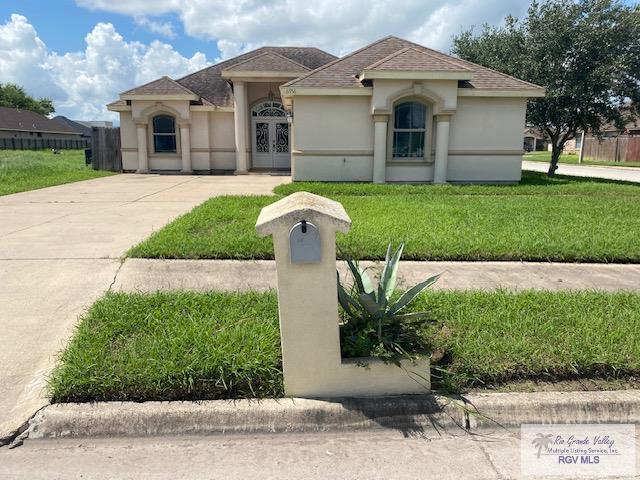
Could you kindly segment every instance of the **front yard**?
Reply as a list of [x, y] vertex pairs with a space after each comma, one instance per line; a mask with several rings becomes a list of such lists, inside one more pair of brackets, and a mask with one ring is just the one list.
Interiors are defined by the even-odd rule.
[[271, 238], [259, 238], [254, 229], [255, 222], [261, 208], [297, 190], [305, 190], [341, 201], [354, 222], [350, 234], [338, 236], [338, 247], [358, 259], [382, 259], [389, 242], [406, 242], [405, 259], [423, 260], [510, 260], [584, 262], [640, 262], [640, 245], [637, 234], [640, 229], [640, 186], [601, 180], [564, 177], [549, 179], [542, 174], [524, 172], [522, 184], [497, 186], [378, 185], [351, 183], [296, 183], [277, 187], [273, 196], [231, 196], [212, 198], [157, 232], [129, 252], [132, 257], [202, 259], [224, 258], [245, 259], [273, 259]]
[[[54, 401], [155, 400], [280, 397], [283, 393], [276, 295], [272, 293], [176, 293], [150, 294], [107, 294], [86, 313], [50, 380], [50, 393]], [[425, 344], [440, 361], [432, 367], [434, 388], [461, 391], [476, 387], [494, 387], [515, 381], [556, 381], [566, 379], [625, 379], [640, 373], [640, 294], [625, 293], [563, 292], [458, 292], [430, 291], [422, 295], [412, 306], [413, 311], [428, 311], [437, 323], [423, 329]]]
[[0, 150], [0, 196], [15, 193], [84, 180], [101, 177], [114, 174], [112, 172], [96, 171], [85, 165], [83, 150], [64, 150], [58, 156], [48, 150], [29, 151], [25, 150]]

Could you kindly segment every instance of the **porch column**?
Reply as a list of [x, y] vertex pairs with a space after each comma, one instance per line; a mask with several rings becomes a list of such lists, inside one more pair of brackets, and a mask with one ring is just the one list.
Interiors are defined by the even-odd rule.
[[235, 137], [236, 159], [236, 174], [247, 174], [247, 152], [246, 154], [247, 144], [246, 140], [247, 118], [247, 110], [246, 87], [245, 82], [239, 81], [233, 81], [234, 105], [234, 125]]
[[374, 115], [374, 147], [373, 170], [373, 183], [385, 183], [386, 179], [386, 168], [387, 146], [387, 133], [388, 115]]
[[147, 144], [147, 124], [137, 124], [137, 136], [138, 158], [138, 166], [137, 173], [148, 173], [149, 171], [148, 163]]
[[192, 173], [191, 151], [190, 132], [190, 124], [180, 124], [181, 148], [182, 158], [181, 173]]
[[434, 178], [433, 182], [439, 184], [446, 183], [447, 179], [447, 169], [449, 145], [450, 115], [438, 115], [436, 118], [436, 150], [435, 155]]

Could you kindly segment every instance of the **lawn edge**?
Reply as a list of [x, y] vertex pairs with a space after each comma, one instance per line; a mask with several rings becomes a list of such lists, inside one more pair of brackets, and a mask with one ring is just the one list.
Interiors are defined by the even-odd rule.
[[114, 402], [53, 404], [40, 410], [30, 422], [26, 435], [32, 439], [119, 436], [135, 437], [165, 435], [197, 435], [348, 431], [390, 428], [413, 434], [427, 431], [455, 433], [494, 430], [517, 427], [526, 423], [640, 423], [640, 390], [513, 393], [480, 393], [451, 397], [433, 394], [386, 397], [320, 399], [285, 398], [258, 400], [221, 400], [194, 402]]

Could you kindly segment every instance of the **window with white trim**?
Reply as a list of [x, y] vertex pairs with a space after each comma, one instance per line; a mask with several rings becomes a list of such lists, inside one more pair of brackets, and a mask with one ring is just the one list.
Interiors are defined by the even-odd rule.
[[155, 153], [176, 153], [177, 151], [176, 145], [177, 145], [176, 139], [175, 120], [171, 115], [158, 115], [153, 118], [153, 144]]
[[425, 157], [425, 153], [427, 120], [427, 108], [425, 104], [415, 101], [406, 101], [394, 105], [394, 119], [393, 132], [392, 155], [394, 159], [421, 159]]

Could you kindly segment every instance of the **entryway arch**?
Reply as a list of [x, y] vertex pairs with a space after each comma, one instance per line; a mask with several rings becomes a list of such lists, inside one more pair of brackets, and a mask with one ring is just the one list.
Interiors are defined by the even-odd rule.
[[280, 101], [267, 99], [257, 102], [251, 109], [252, 163], [253, 168], [261, 169], [284, 170], [290, 169], [291, 162], [290, 151], [289, 126], [284, 107]]

